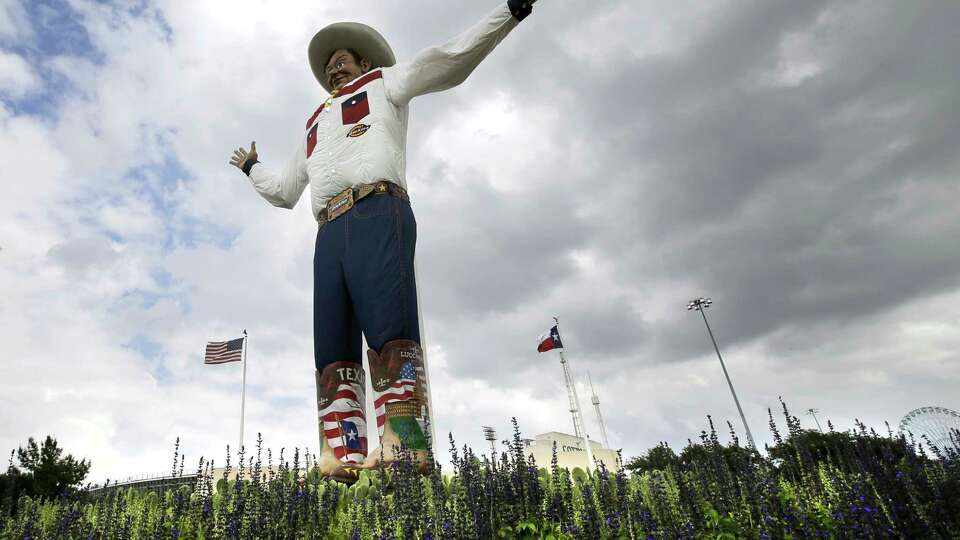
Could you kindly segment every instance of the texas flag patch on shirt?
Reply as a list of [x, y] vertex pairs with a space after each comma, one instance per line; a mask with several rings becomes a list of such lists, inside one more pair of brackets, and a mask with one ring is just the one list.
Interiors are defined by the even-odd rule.
[[360, 93], [350, 97], [343, 101], [341, 106], [343, 125], [354, 124], [358, 122], [370, 113], [369, 104], [366, 91]]
[[313, 126], [308, 133], [307, 138], [306, 157], [309, 158], [317, 144], [317, 125], [313, 125]]

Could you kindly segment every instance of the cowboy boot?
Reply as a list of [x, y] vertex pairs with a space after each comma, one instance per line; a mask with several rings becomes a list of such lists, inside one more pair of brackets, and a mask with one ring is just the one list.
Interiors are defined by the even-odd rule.
[[317, 464], [322, 475], [342, 482], [351, 483], [358, 479], [360, 465], [364, 463], [367, 452], [366, 422], [364, 409], [365, 393], [365, 377], [361, 364], [342, 361], [332, 363], [316, 374], [317, 400], [321, 449]]
[[397, 460], [401, 447], [408, 451], [418, 469], [425, 474], [430, 468], [427, 449], [427, 426], [429, 422], [429, 408], [427, 383], [420, 346], [412, 340], [396, 340], [385, 343], [379, 354], [373, 350], [367, 351], [374, 391], [374, 406], [376, 410], [380, 447], [371, 453], [364, 463], [364, 468], [385, 467]]

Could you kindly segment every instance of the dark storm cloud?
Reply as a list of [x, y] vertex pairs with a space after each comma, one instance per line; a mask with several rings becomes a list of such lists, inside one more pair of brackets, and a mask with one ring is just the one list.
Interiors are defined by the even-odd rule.
[[[434, 234], [420, 243], [423, 259], [436, 262], [423, 272], [434, 283], [429, 317], [442, 318], [523, 311], [525, 303], [550, 289], [562, 291], [576, 274], [567, 255], [587, 245], [615, 266], [620, 285], [682, 280], [698, 284], [700, 290], [676, 290], [678, 311], [692, 295], [709, 294], [723, 304], [714, 309], [726, 344], [759, 338], [787, 325], [856, 318], [958, 286], [960, 251], [952, 247], [960, 231], [954, 212], [959, 198], [955, 182], [960, 123], [957, 115], [960, 42], [948, 23], [956, 8], [947, 4], [846, 3], [743, 2], [720, 14], [680, 52], [653, 57], [580, 60], [570, 57], [555, 39], [583, 21], [547, 12], [548, 28], [519, 27], [466, 84], [478, 94], [499, 89], [520, 100], [545, 95], [564, 123], [552, 136], [558, 148], [587, 147], [600, 169], [585, 169], [565, 160], [562, 150], [529, 174], [562, 177], [561, 188], [538, 201], [512, 201], [475, 183], [453, 207], [428, 209]], [[624, 299], [612, 304], [585, 308], [599, 313], [571, 320], [593, 358], [627, 358], [631, 353], [662, 362], [703, 354], [705, 343], [691, 337], [691, 320], [641, 324], [642, 299]], [[819, 71], [795, 84], [778, 84], [777, 75], [793, 60], [783, 44], [791, 38], [805, 42]], [[445, 106], [417, 108], [416, 113], [440, 122]], [[585, 309], [575, 294], [564, 307], [571, 315]], [[617, 334], [620, 327], [639, 338], [629, 348]], [[438, 105], [455, 105], [457, 97], [443, 96]], [[435, 235], [439, 223], [449, 224], [448, 235]], [[464, 26], [451, 13], [443, 25]]]
[[571, 198], [562, 188], [546, 192], [532, 201], [529, 196], [515, 197], [497, 192], [482, 178], [469, 178], [463, 184], [453, 185], [432, 177], [434, 197], [415, 207], [428, 236], [420, 245], [420, 258], [432, 262], [421, 269], [423, 279], [435, 287], [425, 289], [428, 302], [460, 317], [472, 318], [480, 314], [508, 311], [551, 289], [571, 276], [574, 271], [569, 249], [588, 240], [588, 230], [567, 212], [558, 211], [568, 206]]
[[637, 311], [637, 299], [625, 297], [611, 300], [593, 298], [588, 294], [571, 304], [571, 310], [563, 320], [564, 330], [563, 336], [565, 347], [576, 352], [578, 358], [590, 364], [596, 370], [602, 370], [607, 374], [612, 374], [618, 366], [611, 361], [622, 358], [631, 363], [647, 361], [639, 351], [649, 338], [647, 325]]
[[[578, 95], [598, 97], [578, 100], [588, 111], [571, 133], [607, 132], [621, 140], [596, 146], [600, 162], [612, 164], [608, 190], [619, 195], [597, 203], [590, 220], [600, 230], [594, 240], [617, 265], [624, 280], [688, 277], [724, 303], [727, 341], [756, 338], [792, 322], [854, 318], [958, 286], [960, 251], [952, 248], [960, 230], [955, 214], [958, 195], [954, 182], [960, 118], [953, 113], [960, 90], [956, 61], [960, 43], [945, 23], [956, 8], [942, 4], [908, 8], [893, 3], [860, 5], [855, 14], [845, 3], [776, 3], [745, 4], [724, 16], [683, 54], [654, 60], [625, 61], [613, 72], [594, 71], [570, 80]], [[763, 75], [775, 69], [778, 44], [790, 33], [811, 33], [823, 71], [793, 88], [763, 83]], [[674, 329], [667, 322], [659, 328], [658, 358], [684, 358], [702, 349], [690, 342], [686, 320]], [[700, 291], [677, 291], [679, 304]], [[836, 15], [834, 23], [816, 22]]]

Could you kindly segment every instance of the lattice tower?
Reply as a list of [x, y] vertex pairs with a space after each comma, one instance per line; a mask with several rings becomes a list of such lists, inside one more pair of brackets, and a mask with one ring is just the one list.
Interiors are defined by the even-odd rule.
[[574, 432], [576, 437], [580, 438], [584, 437], [585, 431], [582, 425], [577, 404], [577, 399], [575, 386], [567, 362], [564, 357], [562, 350], [560, 353], [560, 361], [563, 368], [564, 377], [569, 401], [569, 411], [571, 414], [574, 427]]
[[592, 403], [594, 406], [598, 423], [600, 427], [602, 440], [603, 440], [604, 448], [610, 448], [607, 433], [601, 411], [600, 406], [600, 402], [592, 384], [592, 378], [588, 371], [588, 380], [590, 385], [592, 396]]

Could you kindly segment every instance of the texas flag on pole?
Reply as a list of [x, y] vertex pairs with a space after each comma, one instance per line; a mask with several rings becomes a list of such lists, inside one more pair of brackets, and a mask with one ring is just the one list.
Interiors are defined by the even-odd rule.
[[557, 325], [555, 325], [549, 330], [549, 334], [541, 335], [537, 351], [541, 353], [556, 349], [563, 348], [562, 342], [561, 342]]

